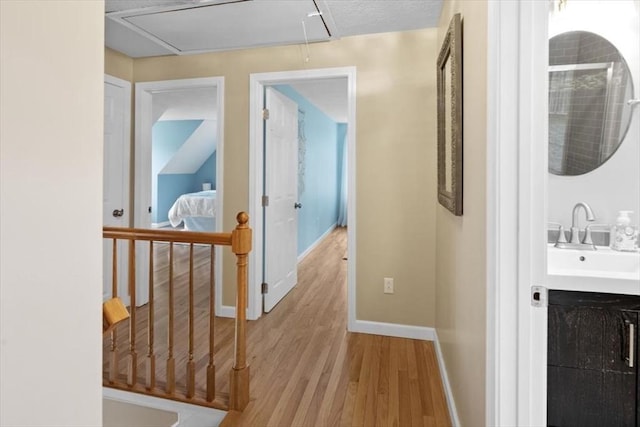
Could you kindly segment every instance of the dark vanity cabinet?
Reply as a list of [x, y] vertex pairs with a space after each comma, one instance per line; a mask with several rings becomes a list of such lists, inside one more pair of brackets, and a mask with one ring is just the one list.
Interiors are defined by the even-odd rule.
[[547, 396], [548, 408], [547, 422], [549, 426], [640, 426], [640, 385], [638, 381], [638, 326], [640, 315], [640, 297], [624, 295], [561, 291], [550, 291], [548, 311], [548, 386]]

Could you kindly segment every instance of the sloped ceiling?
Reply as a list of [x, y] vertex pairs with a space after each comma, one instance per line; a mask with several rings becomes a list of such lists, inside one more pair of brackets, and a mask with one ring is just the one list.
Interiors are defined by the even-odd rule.
[[344, 123], [348, 122], [348, 104], [347, 81], [346, 77], [329, 79], [307, 80], [289, 84], [293, 89], [322, 111], [333, 120], [338, 123]]
[[188, 174], [195, 173], [217, 148], [217, 87], [207, 87], [156, 92], [152, 94], [152, 108], [153, 122], [160, 121], [193, 120], [204, 120], [202, 122], [161, 170], [159, 174]]
[[185, 89], [154, 93], [152, 96], [153, 102], [153, 122], [171, 120], [216, 120], [218, 108], [217, 103], [217, 89], [214, 87]]
[[205, 161], [215, 152], [217, 146], [215, 137], [216, 133], [216, 121], [210, 120], [204, 120], [200, 125], [160, 171], [159, 174], [192, 174], [197, 172]]
[[105, 0], [105, 37], [107, 46], [134, 58], [163, 55], [179, 55], [276, 45], [326, 41], [352, 35], [411, 30], [437, 26], [443, 0]]

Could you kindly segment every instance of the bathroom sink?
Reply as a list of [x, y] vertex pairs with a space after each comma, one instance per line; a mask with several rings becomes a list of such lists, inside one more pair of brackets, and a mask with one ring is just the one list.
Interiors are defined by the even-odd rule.
[[600, 247], [595, 251], [586, 251], [571, 249], [559, 249], [549, 244], [547, 263], [549, 275], [574, 276], [633, 280], [640, 281], [640, 252], [623, 252], [615, 251], [607, 247]]

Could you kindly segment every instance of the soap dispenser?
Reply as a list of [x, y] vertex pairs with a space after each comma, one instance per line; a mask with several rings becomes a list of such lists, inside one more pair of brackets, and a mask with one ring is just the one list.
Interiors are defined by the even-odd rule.
[[619, 211], [616, 223], [611, 230], [610, 241], [610, 245], [612, 249], [620, 251], [637, 251], [638, 228], [631, 225], [631, 220], [629, 216], [634, 211]]

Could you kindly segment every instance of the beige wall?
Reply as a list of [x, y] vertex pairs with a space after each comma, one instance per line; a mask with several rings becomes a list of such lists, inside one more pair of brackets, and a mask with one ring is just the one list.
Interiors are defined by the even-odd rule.
[[98, 426], [102, 424], [102, 344], [101, 323], [102, 283], [102, 182], [104, 1], [53, 2], [49, 1], [2, 1], [0, 5], [0, 193], [0, 426]]
[[436, 327], [460, 420], [463, 426], [479, 426], [485, 424], [486, 300], [486, 131], [487, 2], [481, 1], [448, 0], [444, 3], [438, 31], [439, 44], [443, 39], [451, 18], [457, 12], [461, 12], [464, 37], [463, 48], [463, 139], [463, 216], [455, 217], [441, 206], [437, 206], [436, 309]]
[[[357, 319], [433, 327], [435, 321], [435, 131], [435, 66], [437, 29], [351, 37], [328, 43], [310, 44], [310, 60], [305, 64], [302, 46], [287, 46], [188, 56], [172, 56], [134, 60], [134, 82], [214, 76], [225, 76], [225, 172], [224, 228], [233, 228], [236, 212], [248, 209], [249, 77], [250, 73], [346, 66], [357, 67], [357, 299]], [[234, 297], [231, 291], [232, 271], [231, 258], [226, 257], [224, 304], [233, 305]], [[395, 295], [383, 295], [383, 279], [386, 275], [395, 277]]]
[[117, 51], [105, 47], [104, 51], [105, 59], [105, 74], [106, 74], [131, 82], [133, 81], [133, 68], [134, 60], [131, 58]]

